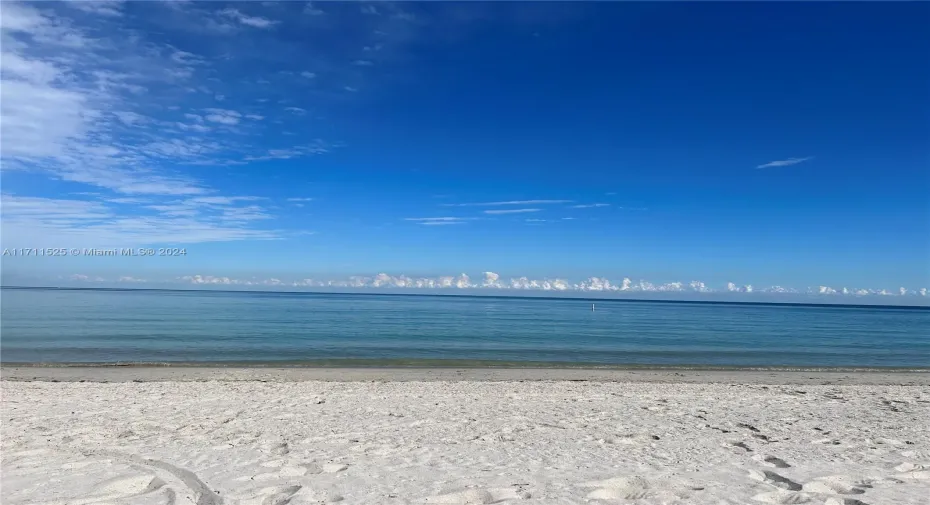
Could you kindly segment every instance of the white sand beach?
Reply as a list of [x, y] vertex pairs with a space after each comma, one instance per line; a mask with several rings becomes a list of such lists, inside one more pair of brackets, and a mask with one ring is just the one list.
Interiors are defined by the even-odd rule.
[[659, 372], [666, 380], [518, 380], [519, 371], [508, 380], [440, 380], [383, 375], [380, 380], [286, 380], [287, 374], [244, 370], [215, 372], [210, 378], [170, 371], [154, 379], [129, 378], [140, 371], [118, 371], [117, 382], [75, 382], [91, 378], [76, 371], [59, 372], [61, 382], [22, 380], [49, 370], [4, 371], [2, 398], [2, 504], [291, 505], [340, 502], [353, 504], [618, 503], [653, 504], [788, 504], [861, 505], [930, 503], [930, 386], [925, 374], [882, 375], [850, 374], [852, 385], [819, 376], [763, 374], [700, 380], [693, 373], [679, 383], [671, 372]]

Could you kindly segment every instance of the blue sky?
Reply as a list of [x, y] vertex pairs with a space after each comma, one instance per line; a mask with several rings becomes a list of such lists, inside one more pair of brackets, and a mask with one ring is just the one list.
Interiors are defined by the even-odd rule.
[[930, 286], [930, 77], [927, 3], [668, 3], [488, 3], [176, 2], [2, 3], [2, 248], [183, 247], [187, 255], [169, 258], [3, 257], [4, 283], [107, 283], [313, 287], [321, 282], [378, 285], [376, 273], [387, 273], [387, 285], [468, 274], [470, 286], [517, 287], [521, 276], [540, 282], [562, 279], [573, 289], [589, 289], [607, 277], [618, 290], [745, 291], [779, 286], [796, 292], [914, 292]]

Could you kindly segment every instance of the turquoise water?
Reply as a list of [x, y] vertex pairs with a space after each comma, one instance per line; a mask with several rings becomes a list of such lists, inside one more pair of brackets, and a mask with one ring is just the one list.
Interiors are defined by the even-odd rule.
[[496, 362], [500, 364], [559, 363], [610, 365], [733, 367], [783, 366], [790, 367], [930, 367], [930, 310], [913, 308], [671, 303], [643, 301], [597, 301], [597, 311], [591, 312], [591, 301], [558, 299], [185, 291], [146, 291], [3, 289], [0, 310], [0, 347], [2, 362], [44, 363], [188, 362], [415, 364]]

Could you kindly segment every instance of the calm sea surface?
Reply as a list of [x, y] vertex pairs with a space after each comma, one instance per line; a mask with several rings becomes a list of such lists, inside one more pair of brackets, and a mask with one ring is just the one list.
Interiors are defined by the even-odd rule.
[[7, 362], [248, 362], [256, 364], [435, 364], [440, 360], [456, 360], [460, 364], [494, 361], [518, 365], [543, 362], [605, 365], [842, 367], [930, 367], [930, 309], [752, 305], [598, 301], [594, 313], [589, 300], [220, 292], [3, 289], [0, 310], [0, 359]]

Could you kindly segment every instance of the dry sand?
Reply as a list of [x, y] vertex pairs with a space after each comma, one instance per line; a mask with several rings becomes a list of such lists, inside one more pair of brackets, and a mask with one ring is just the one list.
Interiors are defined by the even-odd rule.
[[[625, 372], [577, 379], [581, 371], [463, 371], [470, 380], [448, 380], [458, 372], [394, 371], [328, 371], [336, 381], [290, 371], [259, 369], [122, 369], [101, 375], [90, 369], [2, 369], [2, 504], [102, 504], [293, 505], [331, 502], [377, 504], [545, 503], [726, 504], [805, 503], [839, 505], [930, 504], [930, 388], [928, 374], [856, 374], [834, 375], [769, 373]], [[61, 382], [27, 380], [35, 376]]]

